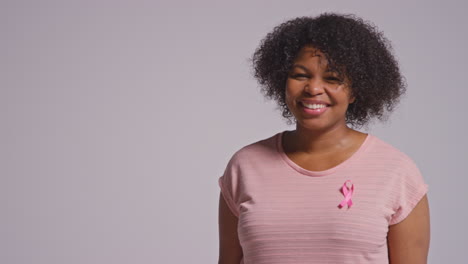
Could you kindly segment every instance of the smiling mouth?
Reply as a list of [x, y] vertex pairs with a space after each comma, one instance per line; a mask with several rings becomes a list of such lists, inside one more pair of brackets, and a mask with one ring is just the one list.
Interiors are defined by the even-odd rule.
[[299, 101], [299, 105], [300, 105], [305, 108], [313, 110], [325, 108], [330, 107], [330, 105], [329, 104], [321, 103], [314, 103], [310, 104]]
[[301, 112], [307, 116], [311, 116], [318, 117], [325, 113], [328, 110], [329, 106], [325, 104], [315, 104], [309, 105], [308, 103], [306, 107], [301, 101], [299, 104], [299, 108]]

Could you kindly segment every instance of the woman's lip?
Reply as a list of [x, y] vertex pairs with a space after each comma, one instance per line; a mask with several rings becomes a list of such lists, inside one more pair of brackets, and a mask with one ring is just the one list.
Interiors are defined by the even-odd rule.
[[306, 99], [298, 101], [301, 103], [314, 104], [323, 104], [327, 106], [330, 106], [330, 104], [324, 101], [318, 100], [304, 100]]
[[301, 101], [299, 105], [300, 106], [301, 112], [305, 113], [305, 114], [314, 116], [318, 116], [326, 112], [329, 107], [330, 106], [322, 107], [324, 108], [312, 109], [306, 108], [302, 103]]
[[304, 102], [308, 104], [323, 104], [327, 107], [329, 107], [332, 105], [325, 103], [308, 103], [308, 101], [298, 101], [298, 104], [302, 106], [304, 106], [303, 102], [304, 104]]

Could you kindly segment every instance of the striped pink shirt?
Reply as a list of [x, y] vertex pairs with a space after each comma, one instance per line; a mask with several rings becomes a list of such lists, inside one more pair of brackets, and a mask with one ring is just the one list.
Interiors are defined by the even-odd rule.
[[238, 218], [238, 233], [244, 256], [240, 264], [336, 263], [345, 264], [383, 264], [388, 263], [387, 235], [388, 227], [405, 219], [418, 202], [427, 193], [428, 188], [417, 166], [409, 156], [377, 137], [369, 133], [362, 145], [351, 157], [335, 167], [322, 171], [311, 171], [298, 166], [283, 152], [282, 143], [282, 132], [243, 147], [233, 154], [223, 174], [218, 181], [222, 194], [230, 209]]

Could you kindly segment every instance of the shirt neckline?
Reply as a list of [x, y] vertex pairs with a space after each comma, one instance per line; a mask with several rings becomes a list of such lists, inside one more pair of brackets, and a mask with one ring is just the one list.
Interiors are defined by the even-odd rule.
[[368, 147], [372, 141], [373, 141], [374, 137], [371, 133], [367, 133], [365, 140], [361, 143], [360, 147], [347, 159], [339, 164], [333, 167], [326, 170], [318, 171], [313, 171], [303, 168], [290, 159], [285, 153], [282, 145], [283, 137], [285, 130], [276, 134], [276, 148], [278, 153], [283, 161], [292, 168], [298, 172], [305, 175], [310, 176], [324, 176], [329, 175], [336, 172], [336, 171], [345, 167], [360, 157], [362, 154]]

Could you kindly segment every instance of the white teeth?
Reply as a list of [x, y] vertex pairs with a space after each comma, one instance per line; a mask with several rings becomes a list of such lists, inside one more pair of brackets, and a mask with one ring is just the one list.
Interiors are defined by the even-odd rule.
[[310, 104], [302, 103], [306, 108], [315, 109], [317, 109], [326, 107], [326, 105], [322, 104]]

